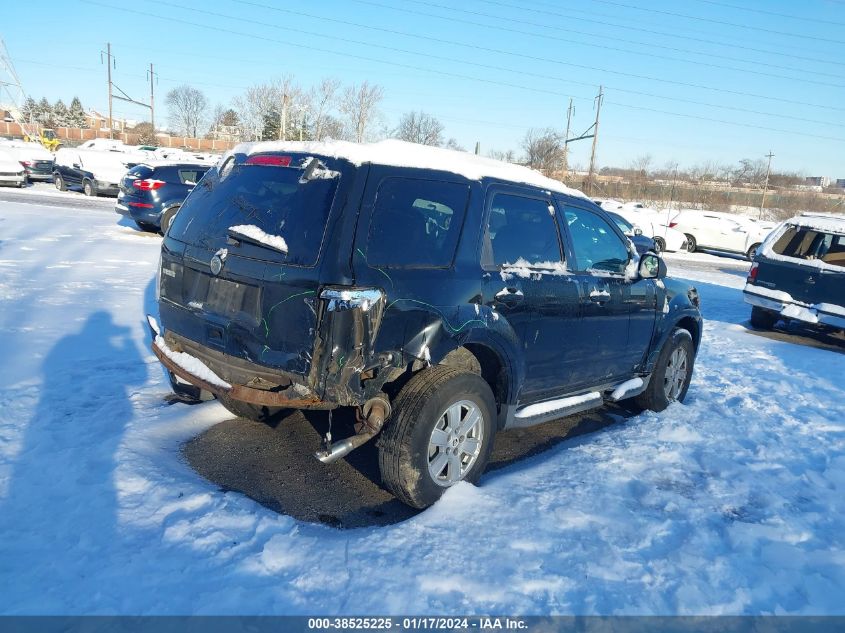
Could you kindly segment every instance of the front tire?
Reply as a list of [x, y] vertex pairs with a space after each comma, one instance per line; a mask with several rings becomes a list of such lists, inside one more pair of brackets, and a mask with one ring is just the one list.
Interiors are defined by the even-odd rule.
[[56, 187], [59, 191], [67, 191], [67, 187], [65, 182], [62, 177], [62, 176], [57, 174], [54, 178], [54, 183]]
[[775, 313], [758, 306], [752, 306], [750, 320], [751, 326], [756, 329], [767, 330], [771, 330], [779, 318], [779, 316]]
[[691, 234], [686, 234], [687, 242], [687, 250], [690, 254], [696, 252], [697, 248], [697, 242], [694, 236], [690, 235]]
[[692, 374], [695, 356], [694, 346], [691, 334], [687, 330], [680, 328], [675, 328], [661, 350], [648, 386], [644, 392], [636, 397], [635, 401], [640, 407], [654, 411], [662, 411], [675, 401], [682, 402], [688, 390]]
[[666, 244], [663, 238], [659, 237], [655, 237], [653, 240], [655, 245], [655, 249], [656, 253], [660, 254], [664, 252], [666, 248]]
[[218, 395], [217, 398], [224, 407], [233, 414], [239, 417], [262, 423], [269, 424], [276, 423], [286, 416], [290, 411], [289, 409], [252, 404], [234, 400], [224, 395]]
[[486, 467], [492, 448], [496, 425], [496, 406], [491, 387], [477, 374], [444, 366], [434, 366], [417, 373], [402, 389], [394, 402], [393, 413], [381, 436], [379, 443], [379, 464], [383, 482], [394, 495], [409, 506], [422, 509], [436, 502], [447, 488], [460, 481], [477, 482]]
[[83, 183], [83, 191], [86, 196], [91, 197], [95, 197], [97, 194], [96, 186], [94, 184], [90, 179], [86, 179]]

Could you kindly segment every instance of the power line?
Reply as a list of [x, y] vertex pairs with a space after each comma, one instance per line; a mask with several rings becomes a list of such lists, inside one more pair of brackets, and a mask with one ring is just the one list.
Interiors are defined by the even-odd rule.
[[[840, 66], [845, 66], [845, 62], [839, 61], [834, 61], [782, 52], [782, 50], [761, 49], [738, 44], [734, 42], [726, 43], [710, 39], [701, 38], [665, 31], [635, 27], [628, 24], [621, 24], [563, 14], [558, 12], [535, 9], [489, 0], [485, 0], [489, 3], [512, 9], [556, 16], [562, 18], [639, 32], [712, 45], [727, 46], [736, 49], [771, 55]], [[481, 17], [504, 21], [510, 23], [514, 22], [536, 27], [569, 32], [581, 33], [581, 31], [573, 31], [559, 26], [535, 22], [513, 17], [497, 16], [488, 13], [468, 10], [422, 0], [405, 0], [408, 2]], [[394, 7], [367, 0], [351, 0], [356, 3], [369, 4], [399, 11], [404, 11], [407, 9]], [[473, 22], [477, 26], [482, 26], [490, 28], [499, 28]], [[431, 14], [423, 14], [444, 19], [451, 19]], [[600, 38], [606, 35], [595, 35]], [[653, 44], [657, 48], [661, 47], [657, 44]]]
[[[456, 22], [503, 32], [515, 33], [560, 42], [573, 43], [581, 45], [593, 45], [588, 42], [553, 36], [535, 32], [488, 24], [481, 23], [475, 20], [468, 20], [452, 17], [448, 17], [416, 10], [405, 7], [395, 7], [370, 0], [351, 0], [358, 3], [375, 6], [401, 12], [429, 17], [450, 22]], [[796, 72], [806, 72], [806, 68], [799, 68], [749, 60], [738, 60], [735, 55], [722, 55], [709, 51], [705, 53], [694, 50], [669, 46], [651, 42], [645, 42], [615, 37], [615, 41], [662, 50], [691, 54], [732, 61], [739, 61], [781, 70]], [[590, 37], [606, 37], [596, 33], [586, 33], [582, 30], [568, 29], [563, 27], [516, 19], [516, 20], [434, 4], [430, 5], [479, 16], [500, 20], [513, 21], [537, 27], [543, 28]], [[828, 73], [815, 70], [813, 74], [841, 78], [841, 73]], [[819, 61], [835, 65], [845, 66], [845, 63], [813, 59], [809, 57], [808, 61]], [[627, 49], [610, 49], [622, 52], [645, 55], [649, 54]], [[781, 53], [765, 51], [756, 49], [746, 49], [769, 54], [789, 56]], [[689, 63], [698, 63], [693, 60]], [[806, 59], [800, 57], [796, 59]]]
[[[297, 28], [268, 24], [263, 21], [237, 17], [206, 10], [201, 11], [207, 15], [283, 30], [345, 43], [356, 44], [389, 51], [421, 56], [431, 59], [464, 64], [497, 71], [504, 70], [526, 76], [534, 76], [545, 79], [550, 77], [545, 74], [528, 72], [521, 69], [507, 69], [499, 66], [466, 61], [427, 52], [423, 53], [415, 51], [371, 42], [333, 36]], [[630, 73], [608, 69], [521, 54], [513, 53], [514, 55], [537, 61], [544, 61], [561, 65], [622, 76], [626, 77], [701, 89], [722, 93], [831, 110], [845, 111], [845, 108], [826, 105], [799, 102], [794, 100], [709, 86]], [[588, 82], [581, 82], [565, 78], [554, 78], [559, 81], [580, 85], [595, 85]], [[749, 113], [788, 118], [793, 118], [788, 116], [749, 110], [741, 110]], [[616, 90], [644, 96], [664, 98], [657, 95], [622, 89]], [[163, 0], [150, 0], [171, 8], [182, 8], [177, 5], [171, 4]], [[487, 52], [498, 52], [498, 49], [466, 45]], [[740, 109], [719, 104], [707, 104], [716, 107], [728, 109]], [[828, 124], [822, 121], [809, 121], [812, 122]], [[670, 96], [669, 100], [681, 100]], [[88, 3], [98, 4], [92, 0]]]
[[[491, 52], [559, 64], [559, 60], [532, 56], [505, 50], [478, 46], [456, 41], [402, 31], [323, 16], [244, 0], [232, 0], [233, 2], [313, 19], [340, 24], [408, 37], [442, 43]], [[673, 60], [692, 64], [737, 72], [769, 77], [791, 81], [796, 81], [837, 88], [845, 89], [845, 85], [831, 83], [803, 77], [792, 77], [755, 70], [691, 60], [673, 58]], [[573, 42], [580, 45], [655, 58], [665, 60], [665, 55], [660, 55], [588, 42]], [[840, 74], [826, 73], [817, 73], [825, 75], [842, 78]], [[533, 37], [537, 35], [533, 33], [520, 32]], [[806, 72], [802, 69], [786, 68], [795, 71]], [[570, 44], [573, 40], [563, 40]], [[560, 38], [551, 38], [560, 42]]]
[[[438, 69], [434, 69], [357, 54], [346, 51], [337, 51], [318, 47], [308, 44], [308, 50], [322, 52], [342, 57], [358, 59], [392, 66], [489, 84], [508, 87], [545, 94], [567, 97], [571, 95], [558, 91], [483, 78]], [[303, 45], [250, 33], [241, 32], [226, 28], [202, 24], [194, 21], [181, 20], [170, 16], [162, 16], [143, 11], [109, 5], [93, 0], [82, 0], [82, 2], [118, 11], [140, 15], [147, 18], [153, 18], [185, 24], [190, 26], [288, 46], [295, 46], [299, 47]], [[845, 142], [845, 139], [749, 124], [715, 119], [623, 104], [615, 104], [624, 107], [656, 112], [667, 115], [720, 123], [739, 127], [759, 129], [841, 142]], [[341, 38], [332, 38], [337, 41], [348, 41]], [[586, 97], [574, 97], [583, 101]], [[446, 57], [448, 61], [459, 61]], [[841, 109], [830, 107], [830, 109]]]
[[794, 33], [786, 31], [779, 31], [762, 27], [746, 25], [708, 18], [669, 11], [650, 8], [640, 7], [611, 0], [593, 0], [593, 2], [646, 12], [692, 20], [755, 31], [777, 35], [838, 44], [845, 44], [845, 41], [803, 34]]
[[[343, 20], [339, 20], [292, 11], [245, 0], [231, 0], [238, 3], [288, 13], [313, 17], [352, 26], [358, 26], [398, 35], [449, 44], [486, 52], [499, 53], [526, 59], [570, 66], [575, 65], [557, 60], [470, 44], [449, 40], [378, 27], [373, 27]], [[636, 95], [740, 112], [839, 127], [845, 127], [845, 124], [780, 114], [721, 104], [708, 103], [697, 100], [662, 95], [617, 87], [612, 90]], [[593, 87], [593, 83], [580, 81], [517, 69], [511, 69], [485, 64], [464, 61], [426, 53], [426, 57], [450, 61], [454, 61], [483, 68], [517, 73], [524, 76], [533, 76], [544, 79], [553, 79], [561, 82]], [[421, 53], [400, 49], [388, 48], [392, 50], [421, 55]], [[206, 13], [220, 17], [232, 18], [224, 15], [206, 11]], [[292, 30], [288, 27], [280, 27], [270, 24], [271, 27], [286, 30]], [[168, 4], [160, 0], [151, 0], [163, 4]], [[383, 48], [383, 46], [366, 44]], [[356, 40], [345, 40], [358, 43]], [[251, 20], [241, 19], [250, 22]]]
[[748, 7], [722, 2], [715, 0], [695, 0], [693, 1], [745, 11], [787, 18], [788, 19], [811, 22], [837, 26], [845, 26], [845, 22], [839, 22], [803, 16], [792, 14], [788, 14]]

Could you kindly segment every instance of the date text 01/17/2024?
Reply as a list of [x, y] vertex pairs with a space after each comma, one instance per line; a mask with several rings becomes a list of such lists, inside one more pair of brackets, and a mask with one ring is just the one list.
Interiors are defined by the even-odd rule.
[[308, 628], [316, 630], [325, 629], [350, 630], [389, 630], [393, 629], [402, 630], [476, 630], [483, 631], [506, 630], [526, 630], [528, 625], [525, 621], [517, 618], [489, 617], [407, 617], [403, 618], [379, 617], [343, 617], [339, 618], [308, 618]]

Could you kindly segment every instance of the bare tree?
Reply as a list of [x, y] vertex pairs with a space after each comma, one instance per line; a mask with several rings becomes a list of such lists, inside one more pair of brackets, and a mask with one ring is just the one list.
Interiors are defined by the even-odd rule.
[[363, 142], [367, 137], [367, 129], [378, 115], [378, 107], [384, 95], [383, 87], [365, 82], [347, 87], [339, 104], [339, 110], [345, 118], [350, 131], [350, 136], [357, 142]]
[[325, 78], [321, 80], [320, 84], [312, 88], [309, 94], [310, 108], [313, 118], [314, 139], [318, 141], [322, 140], [326, 136], [334, 138], [332, 134], [326, 134], [327, 130], [327, 118], [331, 116], [330, 112], [334, 106], [337, 100], [337, 94], [340, 87], [340, 80], [333, 78]]
[[513, 150], [501, 151], [495, 150], [491, 150], [488, 154], [489, 157], [503, 162], [514, 163], [517, 161], [515, 152]]
[[168, 107], [171, 123], [173, 127], [186, 136], [197, 137], [199, 129], [206, 116], [209, 105], [204, 93], [186, 84], [184, 84], [166, 93], [165, 101]]
[[[277, 136], [292, 137], [297, 120], [292, 115], [300, 112], [306, 106], [303, 92], [294, 82], [293, 77], [288, 76], [268, 83], [253, 85], [243, 95], [234, 99], [233, 104], [238, 115], [244, 138], [251, 140], [261, 140], [269, 116], [273, 115], [279, 118], [277, 129]], [[283, 116], [285, 130], [282, 129]]]
[[522, 146], [525, 152], [526, 164], [547, 174], [557, 171], [564, 168], [564, 145], [560, 136], [556, 131], [550, 128], [544, 129], [531, 128], [526, 134]]
[[393, 135], [398, 139], [423, 145], [438, 146], [443, 145], [443, 133], [444, 127], [442, 123], [433, 116], [421, 111], [412, 111], [404, 114], [401, 119]]
[[445, 142], [444, 146], [445, 148], [457, 151], [466, 151], [466, 148], [460, 145], [455, 138], [451, 137]]

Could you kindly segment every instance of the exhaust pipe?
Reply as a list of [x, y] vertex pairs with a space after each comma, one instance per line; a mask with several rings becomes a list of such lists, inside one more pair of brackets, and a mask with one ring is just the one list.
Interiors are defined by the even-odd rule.
[[325, 448], [316, 452], [315, 457], [324, 464], [330, 464], [344, 457], [354, 450], [367, 442], [379, 433], [391, 411], [389, 400], [382, 394], [367, 401], [363, 406], [364, 420], [358, 433], [350, 438], [333, 443]]

